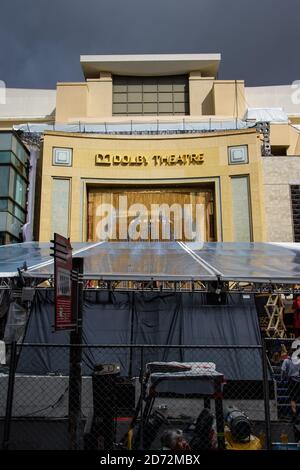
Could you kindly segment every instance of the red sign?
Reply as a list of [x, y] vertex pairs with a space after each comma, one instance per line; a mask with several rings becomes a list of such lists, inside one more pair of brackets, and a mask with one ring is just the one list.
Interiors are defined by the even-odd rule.
[[55, 331], [64, 330], [72, 330], [76, 327], [76, 323], [73, 318], [72, 301], [72, 281], [71, 277], [72, 269], [72, 248], [69, 239], [57, 234], [54, 234], [54, 271], [55, 293]]

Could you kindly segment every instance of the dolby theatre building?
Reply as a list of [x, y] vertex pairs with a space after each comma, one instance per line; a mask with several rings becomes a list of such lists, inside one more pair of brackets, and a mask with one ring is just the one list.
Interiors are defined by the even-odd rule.
[[[28, 206], [35, 214], [35, 237], [42, 241], [50, 241], [54, 231], [71, 237], [71, 241], [97, 241], [103, 238], [103, 226], [104, 208], [114, 207], [109, 220], [111, 226], [110, 239], [125, 240], [130, 238], [129, 225], [139, 215], [139, 230], [147, 240], [155, 239], [188, 240], [190, 236], [184, 221], [181, 225], [177, 222], [183, 214], [195, 229], [197, 225], [198, 207], [202, 210], [201, 229], [205, 241], [245, 242], [254, 241], [300, 241], [300, 106], [293, 97], [293, 89], [289, 86], [248, 88], [242, 80], [217, 80], [220, 54], [192, 54], [184, 55], [81, 56], [81, 64], [85, 80], [81, 83], [58, 83], [56, 92], [46, 91], [39, 103], [36, 94], [32, 102], [44, 109], [27, 116], [20, 116], [11, 105], [6, 116], [1, 116], [2, 127], [7, 128], [13, 125], [24, 141], [40, 142], [36, 174], [35, 207]], [[158, 209], [161, 224], [157, 230], [152, 229], [153, 207]], [[163, 231], [167, 220], [170, 231]]]

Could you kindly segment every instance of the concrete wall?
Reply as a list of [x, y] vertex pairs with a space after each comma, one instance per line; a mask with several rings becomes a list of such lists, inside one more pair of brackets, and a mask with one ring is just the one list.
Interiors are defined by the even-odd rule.
[[[22, 376], [16, 375], [14, 399], [12, 412], [14, 418], [27, 416], [35, 418], [46, 418], [57, 419], [66, 417], [68, 412], [68, 377], [64, 376], [34, 376], [26, 375]], [[180, 414], [183, 413], [192, 419], [196, 419], [203, 406], [203, 400], [198, 398], [162, 398], [158, 397], [155, 402], [155, 410], [161, 405], [167, 405], [168, 415], [175, 419], [180, 419]], [[223, 400], [223, 407], [231, 405], [243, 410], [251, 420], [265, 421], [265, 417], [264, 404], [263, 400], [231, 400]], [[92, 378], [84, 376], [82, 382], [82, 404], [81, 409], [83, 418], [87, 418], [93, 412], [92, 389]], [[6, 395], [8, 382], [8, 375], [1, 375], [0, 380], [0, 419], [5, 416]], [[271, 420], [277, 420], [277, 408], [275, 399], [270, 401]], [[140, 393], [139, 381], [135, 381], [136, 403]], [[211, 400], [213, 407], [215, 401]], [[57, 402], [56, 407], [51, 406]]]
[[294, 86], [290, 85], [269, 86], [255, 87], [246, 87], [245, 92], [246, 100], [249, 107], [256, 108], [270, 108], [275, 107], [282, 108], [290, 116], [296, 116], [300, 114], [299, 91], [299, 85]]
[[289, 157], [266, 157], [262, 159], [263, 163], [264, 183], [264, 195], [266, 226], [266, 233], [267, 241], [272, 242], [294, 242], [293, 232], [292, 209], [291, 204], [290, 185], [295, 184], [300, 185], [300, 157], [287, 156]]

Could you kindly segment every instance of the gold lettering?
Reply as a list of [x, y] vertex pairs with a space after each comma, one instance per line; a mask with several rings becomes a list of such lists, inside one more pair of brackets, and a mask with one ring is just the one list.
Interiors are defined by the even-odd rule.
[[[141, 155], [134, 156], [122, 155], [124, 156], [105, 154], [107, 155], [99, 154], [95, 154], [95, 165], [119, 165], [128, 166], [126, 165], [135, 166], [148, 165], [150, 157], [148, 157]], [[204, 163], [204, 153], [198, 154], [187, 154], [177, 155], [173, 154], [169, 155], [155, 155], [151, 158], [155, 166], [160, 165], [167, 165], [165, 166], [174, 165], [188, 165], [194, 164], [198, 165]]]
[[203, 163], [204, 159], [203, 158], [203, 154], [197, 154], [199, 155], [193, 154], [192, 157], [192, 162], [193, 160], [196, 164], [200, 164]]
[[95, 159], [95, 163], [99, 165], [110, 165], [111, 163], [110, 159], [110, 155], [97, 154]]
[[113, 164], [119, 165], [121, 162], [121, 157], [117, 155], [113, 157]]

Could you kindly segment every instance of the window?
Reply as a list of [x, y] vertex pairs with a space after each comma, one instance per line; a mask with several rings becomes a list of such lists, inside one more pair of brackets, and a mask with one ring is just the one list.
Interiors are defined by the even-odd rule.
[[235, 242], [248, 242], [252, 241], [251, 205], [250, 198], [249, 176], [237, 176], [231, 178], [232, 188], [232, 200], [233, 208], [232, 206], [233, 218], [233, 233]]
[[1, 131], [0, 136], [0, 150], [10, 150], [12, 146], [12, 133], [10, 132], [8, 133], [4, 132], [2, 133]]
[[7, 232], [1, 231], [0, 232], [0, 245], [15, 243], [21, 242], [20, 241], [20, 240]]
[[19, 237], [22, 225], [26, 222], [26, 203], [28, 170], [27, 166], [29, 158], [29, 153], [17, 137], [12, 133], [4, 133], [0, 132], [0, 209], [1, 215], [0, 220], [2, 224], [0, 228], [0, 243], [13, 243], [19, 241]]
[[9, 192], [9, 176], [10, 168], [7, 166], [0, 166], [0, 197], [7, 197]]
[[113, 76], [113, 115], [185, 115], [189, 114], [189, 91], [188, 76], [149, 77], [135, 77]]
[[16, 174], [15, 186], [15, 190], [14, 199], [17, 204], [24, 208], [25, 208], [26, 200], [26, 192], [27, 186], [23, 178], [18, 174]]
[[300, 242], [300, 185], [291, 185], [291, 194], [292, 210], [293, 226], [294, 238], [294, 242]]
[[0, 149], [0, 164], [7, 163], [9, 164], [12, 160], [12, 152], [8, 151], [1, 151]]
[[240, 146], [230, 147], [228, 148], [229, 156], [229, 164], [246, 164], [249, 162], [248, 155], [248, 146], [246, 145], [242, 145], [244, 146]]
[[66, 237], [70, 236], [69, 235], [69, 225], [70, 185], [70, 179], [65, 179], [53, 178], [52, 195], [52, 233], [56, 232]]
[[0, 211], [7, 211], [8, 209], [8, 199], [0, 199]]
[[26, 210], [26, 204], [27, 184], [23, 177], [19, 174], [16, 171], [13, 167], [5, 166], [0, 166], [0, 211], [9, 213], [17, 217], [20, 221], [25, 222]]
[[53, 159], [52, 163], [53, 165], [64, 166], [72, 166], [72, 149], [68, 148], [53, 148]]
[[15, 155], [13, 152], [7, 151], [0, 151], [0, 164], [10, 164], [15, 167], [16, 170], [26, 178], [28, 177], [26, 165], [19, 160]]

